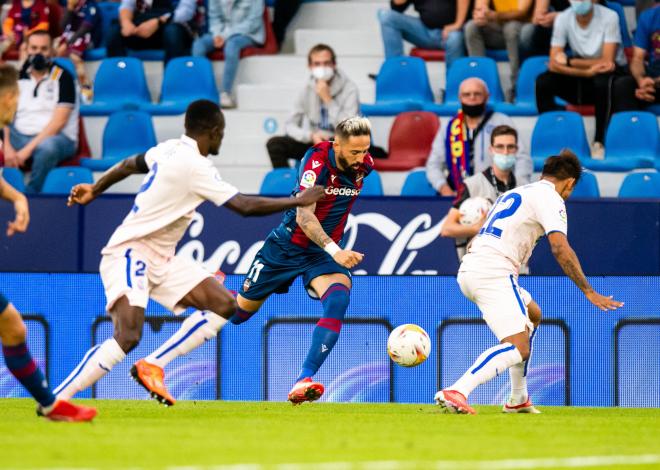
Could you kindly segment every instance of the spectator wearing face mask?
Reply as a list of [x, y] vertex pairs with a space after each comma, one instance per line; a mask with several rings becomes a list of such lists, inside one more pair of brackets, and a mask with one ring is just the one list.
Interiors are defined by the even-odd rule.
[[563, 109], [556, 101], [557, 96], [574, 105], [594, 105], [596, 126], [594, 141], [591, 152], [593, 157], [603, 157], [605, 131], [611, 110], [612, 88], [615, 77], [624, 75], [626, 63], [621, 44], [621, 37], [618, 14], [612, 10], [599, 4], [594, 4], [595, 0], [570, 0], [571, 7], [558, 14], [554, 22], [549, 63], [549, 71], [538, 76], [536, 83], [536, 100], [539, 113]]
[[359, 108], [358, 88], [336, 65], [336, 57], [333, 49], [324, 44], [318, 44], [308, 52], [308, 72], [310, 77], [296, 102], [292, 113], [285, 124], [285, 136], [272, 137], [267, 143], [267, 149], [274, 168], [288, 167], [288, 159], [300, 160], [309, 147], [331, 138], [334, 134], [334, 126], [346, 118], [357, 115]]
[[481, 172], [466, 178], [460, 186], [456, 197], [442, 227], [441, 236], [455, 239], [459, 263], [465, 253], [467, 244], [478, 233], [486, 219], [486, 213], [475, 223], [471, 225], [462, 225], [460, 219], [460, 206], [468, 199], [474, 197], [482, 197], [493, 203], [501, 195], [517, 186], [516, 178], [513, 172], [518, 151], [518, 135], [515, 129], [507, 125], [499, 125], [492, 130], [490, 137], [490, 143], [489, 152], [493, 160], [493, 164]]
[[26, 168], [31, 163], [32, 169], [31, 178], [26, 187], [26, 192], [31, 193], [39, 192], [49, 171], [63, 161], [72, 157], [76, 152], [78, 131], [78, 107], [74, 79], [70, 73], [52, 62], [53, 51], [51, 38], [46, 31], [36, 31], [27, 38], [27, 51], [28, 57], [20, 71], [18, 108], [13, 123], [4, 129], [4, 144], [5, 166]]
[[[467, 177], [480, 173], [492, 165], [493, 159], [488, 147], [494, 129], [503, 125], [514, 128], [511, 118], [501, 113], [494, 112], [486, 107], [489, 95], [487, 84], [479, 78], [468, 78], [462, 82], [459, 88], [459, 99], [462, 107], [455, 116], [443, 121], [433, 143], [432, 149], [426, 164], [427, 179], [441, 196], [455, 196], [457, 191]], [[519, 144], [513, 165], [516, 181], [520, 184], [530, 183], [533, 170], [533, 163], [523, 146]]]

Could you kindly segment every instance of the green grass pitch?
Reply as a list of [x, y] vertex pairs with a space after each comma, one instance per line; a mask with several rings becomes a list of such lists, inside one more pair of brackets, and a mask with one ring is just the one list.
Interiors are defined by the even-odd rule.
[[[478, 416], [445, 415], [434, 405], [315, 403], [294, 407], [287, 403], [263, 402], [180, 402], [168, 409], [149, 401], [121, 401], [101, 400], [92, 402], [99, 410], [99, 415], [93, 424], [52, 423], [35, 417], [33, 401], [3, 398], [0, 402], [0, 467], [4, 469], [19, 468], [165, 468], [186, 467], [190, 470], [205, 468], [247, 470], [316, 468], [334, 470], [357, 468], [363, 469], [454, 468], [460, 469], [531, 468], [660, 468], [660, 409], [574, 408], [542, 407], [542, 415], [502, 415], [497, 407], [478, 407]], [[599, 456], [594, 462], [586, 457]]]

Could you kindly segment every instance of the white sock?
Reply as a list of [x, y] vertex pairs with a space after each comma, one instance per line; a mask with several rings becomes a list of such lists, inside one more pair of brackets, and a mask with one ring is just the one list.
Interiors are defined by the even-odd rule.
[[490, 380], [514, 365], [518, 363], [522, 362], [522, 357], [516, 347], [510, 343], [502, 343], [483, 352], [463, 376], [450, 387], [448, 389], [457, 391], [461, 393], [467, 398], [470, 393], [478, 386]]
[[147, 357], [145, 359], [148, 363], [156, 365], [162, 368], [178, 357], [186, 354], [201, 345], [206, 341], [215, 337], [223, 326], [227, 323], [226, 319], [212, 312], [203, 312], [198, 310], [184, 320], [179, 330], [173, 335], [159, 348]]
[[72, 372], [53, 392], [59, 399], [69, 400], [77, 393], [92, 385], [108, 373], [115, 365], [123, 360], [126, 355], [114, 338], [110, 338], [101, 344], [93, 347], [87, 352], [80, 363]]
[[511, 398], [514, 403], [519, 404], [524, 403], [529, 397], [526, 376], [527, 378], [528, 369], [532, 354], [533, 340], [539, 328], [535, 328], [530, 336], [530, 353], [528, 359], [518, 364], [516, 364], [510, 367], [509, 371], [511, 383]]

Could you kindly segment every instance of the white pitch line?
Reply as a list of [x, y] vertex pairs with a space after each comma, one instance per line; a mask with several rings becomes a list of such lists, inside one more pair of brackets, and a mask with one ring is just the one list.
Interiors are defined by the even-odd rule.
[[354, 462], [321, 462], [270, 464], [242, 464], [211, 466], [182, 466], [168, 467], [167, 470], [305, 470], [309, 469], [320, 470], [407, 470], [411, 469], [446, 470], [509, 470], [555, 468], [585, 468], [602, 466], [633, 465], [648, 465], [660, 463], [660, 455], [649, 454], [644, 455], [583, 456], [562, 458], [516, 459], [480, 461], [451, 461], [447, 460], [435, 461], [376, 461]]

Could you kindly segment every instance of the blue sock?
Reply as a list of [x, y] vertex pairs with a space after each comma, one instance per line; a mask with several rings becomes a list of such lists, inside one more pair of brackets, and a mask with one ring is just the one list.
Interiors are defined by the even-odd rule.
[[330, 353], [337, 341], [340, 333], [343, 319], [349, 304], [350, 296], [350, 292], [349, 288], [340, 283], [335, 283], [330, 286], [321, 298], [324, 311], [324, 315], [319, 321], [313, 332], [312, 339], [312, 343], [297, 380], [298, 381], [308, 377], [312, 377], [319, 369]]
[[236, 312], [228, 320], [233, 324], [238, 325], [250, 319], [256, 312], [249, 312], [244, 310], [237, 306]]
[[51, 391], [43, 374], [39, 368], [33, 360], [25, 343], [15, 346], [3, 346], [3, 350], [6, 366], [10, 371], [28, 391], [40, 405], [47, 407], [51, 405], [55, 402], [55, 397]]

